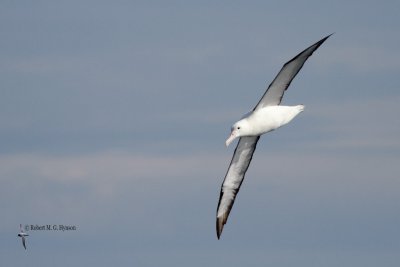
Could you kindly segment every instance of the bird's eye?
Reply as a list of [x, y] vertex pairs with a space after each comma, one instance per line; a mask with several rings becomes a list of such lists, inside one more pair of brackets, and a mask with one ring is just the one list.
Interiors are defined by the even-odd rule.
[[237, 129], [240, 129], [240, 127], [237, 127]]

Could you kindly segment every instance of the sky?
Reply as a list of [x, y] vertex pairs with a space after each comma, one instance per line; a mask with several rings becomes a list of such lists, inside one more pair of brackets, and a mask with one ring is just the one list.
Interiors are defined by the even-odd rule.
[[[0, 6], [0, 266], [7, 266], [206, 266], [305, 266], [345, 267], [400, 266], [400, 116], [400, 37], [398, 33], [400, 5], [399, 1], [211, 1], [20, 1], [2, 0]], [[285, 94], [282, 105], [305, 104], [305, 111], [287, 125], [262, 137], [220, 241], [216, 238], [215, 219], [220, 187], [236, 144], [226, 148], [224, 143], [234, 122], [253, 108], [284, 63], [310, 45], [331, 33], [335, 33], [308, 60]], [[26, 251], [18, 237], [19, 225], [57, 225], [76, 226], [76, 231], [29, 230]]]

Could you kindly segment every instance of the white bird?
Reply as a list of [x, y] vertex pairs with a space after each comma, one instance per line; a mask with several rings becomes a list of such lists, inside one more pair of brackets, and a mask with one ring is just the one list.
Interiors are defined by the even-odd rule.
[[22, 244], [26, 251], [26, 241], [25, 237], [30, 235], [28, 235], [28, 234], [24, 232], [21, 223], [20, 225], [20, 233], [18, 233], [18, 236], [21, 237], [22, 241]]
[[301, 112], [305, 109], [303, 105], [291, 106], [280, 106], [281, 101], [284, 93], [305, 62], [322, 43], [332, 35], [332, 33], [306, 49], [285, 64], [270, 85], [252, 112], [246, 115], [232, 126], [230, 135], [226, 142], [226, 147], [236, 138], [240, 138], [236, 148], [221, 188], [220, 196], [217, 211], [216, 227], [218, 240], [219, 239], [243, 180], [250, 163], [258, 141], [261, 135], [274, 130], [288, 123]]

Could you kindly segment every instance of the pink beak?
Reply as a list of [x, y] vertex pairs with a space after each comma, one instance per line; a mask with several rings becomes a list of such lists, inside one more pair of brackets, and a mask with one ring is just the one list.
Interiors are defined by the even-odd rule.
[[236, 131], [232, 131], [231, 135], [229, 136], [225, 143], [226, 145], [227, 148], [231, 142], [236, 138]]

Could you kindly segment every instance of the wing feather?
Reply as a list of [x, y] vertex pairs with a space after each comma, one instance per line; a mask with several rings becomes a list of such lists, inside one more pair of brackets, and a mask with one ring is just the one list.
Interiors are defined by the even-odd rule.
[[332, 34], [325, 37], [319, 41], [307, 48], [292, 59], [283, 65], [282, 69], [280, 71], [270, 85], [254, 109], [255, 110], [266, 106], [273, 105], [279, 105], [286, 90], [294, 78], [303, 66], [305, 62], [322, 43], [332, 35]]
[[219, 201], [217, 211], [217, 219], [216, 224], [217, 232], [218, 240], [222, 232], [223, 228], [226, 223], [237, 194], [244, 179], [245, 174], [249, 166], [258, 141], [260, 136], [256, 136], [254, 137], [241, 137], [238, 143], [234, 153], [230, 164], [221, 188]]
[[26, 251], [26, 245], [25, 238], [26, 237], [22, 236], [22, 242], [23, 246], [25, 249]]
[[[219, 201], [217, 211], [216, 229], [218, 239], [220, 238], [223, 228], [227, 221], [228, 217], [245, 176], [245, 174], [250, 164], [260, 136], [255, 136], [253, 137], [241, 137], [237, 145], [227, 172], [221, 188]], [[286, 90], [305, 62], [322, 43], [332, 35], [331, 34], [312, 45], [284, 64], [282, 68], [270, 85], [254, 109], [254, 110], [271, 105], [279, 105]]]

